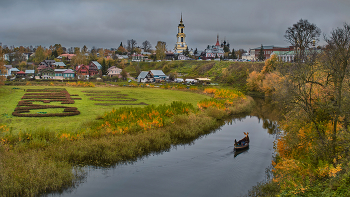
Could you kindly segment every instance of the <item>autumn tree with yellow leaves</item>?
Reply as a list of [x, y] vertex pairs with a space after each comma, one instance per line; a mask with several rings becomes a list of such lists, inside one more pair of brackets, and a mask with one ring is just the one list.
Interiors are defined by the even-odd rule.
[[[275, 195], [283, 194], [287, 196], [349, 196], [350, 174], [350, 159], [349, 155], [350, 149], [349, 141], [350, 137], [349, 127], [350, 93], [350, 26], [347, 24], [332, 31], [329, 37], [324, 38], [327, 44], [321, 52], [311, 45], [312, 39], [305, 40], [295, 32], [311, 37], [320, 35], [320, 30], [313, 24], [304, 21], [300, 21], [286, 32], [294, 31], [290, 37], [295, 45], [296, 62], [288, 63], [279, 61], [273, 57], [266, 61], [264, 67], [261, 72], [252, 72], [248, 79], [248, 89], [264, 92], [280, 105], [280, 109], [284, 112], [284, 120], [279, 122], [280, 126], [284, 133], [275, 143], [276, 156], [273, 162], [273, 182], [268, 183], [275, 186]], [[307, 32], [304, 25], [311, 25]]]

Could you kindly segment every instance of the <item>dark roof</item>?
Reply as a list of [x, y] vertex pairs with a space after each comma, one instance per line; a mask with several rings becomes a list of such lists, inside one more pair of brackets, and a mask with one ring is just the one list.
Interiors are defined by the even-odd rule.
[[147, 76], [148, 72], [146, 71], [142, 71], [137, 78], [140, 79], [145, 78]]
[[92, 61], [92, 65], [93, 64], [98, 68], [96, 69], [101, 69], [102, 67], [99, 62], [95, 61]]
[[150, 71], [153, 75], [160, 76], [164, 76], [165, 75], [162, 70], [150, 70]]

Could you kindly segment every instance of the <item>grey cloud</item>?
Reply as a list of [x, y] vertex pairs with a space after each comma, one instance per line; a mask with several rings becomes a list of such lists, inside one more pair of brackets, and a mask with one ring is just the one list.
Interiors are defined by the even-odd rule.
[[350, 2], [342, 0], [330, 1], [326, 0], [292, 1], [270, 0], [263, 1], [259, 0], [242, 1], [238, 0], [218, 0], [214, 2], [207, 0], [180, 0], [176, 1], [170, 0], [102, 0], [98, 1], [88, 0], [66, 0], [58, 1], [36, 0], [32, 1], [18, 0], [1, 0], [0, 5], [0, 40], [3, 44], [19, 46], [40, 45], [48, 46], [57, 43], [67, 47], [87, 45], [90, 49], [92, 46], [108, 48], [119, 46], [120, 42], [126, 43], [127, 39], [135, 39], [139, 44], [148, 39], [154, 47], [159, 39], [166, 42], [169, 49], [173, 49], [176, 41], [177, 26], [180, 20], [180, 14], [183, 13], [183, 20], [185, 25], [186, 41], [190, 48], [204, 49], [208, 45], [215, 44], [217, 33], [222, 41], [225, 37], [235, 49], [243, 48], [247, 50], [254, 47], [261, 46], [259, 44], [284, 46], [288, 45], [283, 36], [286, 29], [301, 18], [306, 19], [320, 27], [323, 33], [329, 34], [332, 29], [339, 27], [345, 22], [350, 22]]

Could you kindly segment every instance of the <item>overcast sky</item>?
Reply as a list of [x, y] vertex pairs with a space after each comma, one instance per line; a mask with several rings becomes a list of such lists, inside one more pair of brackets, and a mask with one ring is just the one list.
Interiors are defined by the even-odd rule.
[[4, 45], [13, 46], [49, 46], [57, 43], [67, 47], [81, 47], [85, 44], [90, 50], [93, 46], [107, 48], [117, 48], [121, 41], [125, 45], [129, 39], [134, 39], [140, 47], [144, 40], [149, 40], [153, 48], [159, 40], [167, 42], [167, 50], [173, 50], [176, 40], [177, 29], [182, 11], [185, 28], [186, 42], [190, 48], [202, 50], [208, 45], [214, 45], [218, 34], [220, 41], [226, 39], [236, 51], [241, 48], [247, 50], [264, 45], [289, 46], [283, 36], [286, 30], [300, 19], [306, 19], [320, 28], [323, 34], [329, 35], [332, 30], [338, 27], [342, 27], [345, 22], [350, 24], [350, 0], [97, 0], [61, 0], [57, 1], [45, 0], [0, 0], [0, 41]]

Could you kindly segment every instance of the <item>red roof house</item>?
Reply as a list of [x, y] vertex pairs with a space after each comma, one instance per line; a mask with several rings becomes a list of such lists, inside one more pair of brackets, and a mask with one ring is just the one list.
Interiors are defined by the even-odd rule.
[[98, 74], [98, 70], [96, 66], [92, 65], [85, 65], [81, 64], [76, 67], [76, 72], [77, 76], [87, 76], [91, 77], [97, 74]]
[[24, 71], [20, 71], [16, 73], [18, 74], [17, 75], [18, 77], [23, 76], [24, 77], [25, 76], [25, 72]]

